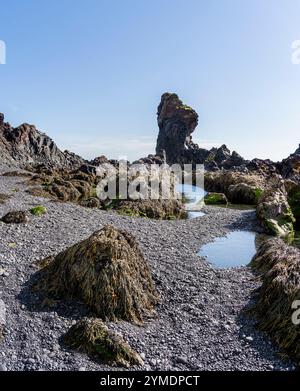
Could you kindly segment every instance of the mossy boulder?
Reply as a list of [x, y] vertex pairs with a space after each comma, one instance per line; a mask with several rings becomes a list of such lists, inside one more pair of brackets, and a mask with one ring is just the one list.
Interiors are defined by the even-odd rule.
[[248, 183], [237, 183], [239, 184], [234, 184], [229, 186], [227, 192], [227, 196], [230, 202], [236, 204], [257, 205], [258, 202], [263, 193], [264, 190], [260, 187], [255, 186], [247, 184]]
[[228, 201], [226, 196], [222, 193], [218, 193], [210, 192], [211, 193], [207, 193], [204, 198], [204, 203], [207, 205], [227, 205]]
[[19, 224], [26, 223], [30, 220], [29, 219], [26, 212], [24, 211], [10, 211], [12, 212], [8, 212], [5, 216], [3, 216], [1, 220], [5, 223], [8, 224]]
[[71, 327], [64, 337], [64, 343], [69, 347], [80, 351], [87, 354], [93, 358], [101, 360], [111, 365], [115, 365], [122, 366], [127, 368], [133, 365], [143, 366], [143, 361], [137, 352], [132, 349], [128, 343], [126, 343], [122, 337], [108, 328], [101, 320], [96, 318], [90, 319], [84, 318]]
[[[204, 186], [206, 191], [211, 192], [215, 192], [224, 193], [230, 199], [230, 193], [234, 193], [233, 192], [234, 188], [231, 188], [231, 192], [229, 190], [230, 187], [234, 185], [239, 185], [244, 184], [241, 188], [241, 193], [245, 191], [245, 185], [248, 185], [254, 189], [265, 189], [265, 179], [262, 175], [258, 175], [250, 172], [246, 173], [235, 171], [220, 170], [216, 172], [206, 172], [204, 178]], [[235, 189], [238, 190], [238, 187]]]
[[107, 224], [103, 229], [94, 233], [91, 237], [65, 250], [52, 259], [41, 272], [41, 278], [39, 286], [49, 295], [59, 298], [70, 297], [77, 298], [83, 302], [99, 317], [105, 320], [112, 320], [123, 319], [139, 324], [143, 323], [144, 317], [153, 316], [155, 307], [158, 301], [158, 295], [155, 289], [147, 262], [144, 258], [134, 237], [130, 233], [117, 229]]
[[260, 248], [250, 264], [254, 269], [262, 274], [262, 285], [259, 291], [258, 299], [251, 312], [258, 318], [258, 325], [261, 330], [268, 332], [270, 336], [283, 352], [297, 362], [298, 366], [300, 365], [300, 329], [299, 325], [293, 323], [292, 316], [296, 309], [293, 304], [296, 300], [300, 300], [300, 250], [279, 239], [273, 239], [265, 242]]
[[256, 211], [257, 216], [262, 225], [268, 233], [281, 237], [292, 237], [294, 234], [294, 229], [293, 225], [296, 221], [290, 206], [287, 200], [287, 194], [285, 188], [283, 184], [279, 184], [270, 188], [263, 193], [259, 200]]

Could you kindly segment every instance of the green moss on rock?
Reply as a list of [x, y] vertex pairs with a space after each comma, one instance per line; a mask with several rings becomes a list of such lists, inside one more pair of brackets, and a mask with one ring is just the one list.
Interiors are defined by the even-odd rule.
[[207, 193], [204, 198], [204, 201], [206, 205], [227, 205], [228, 201], [226, 197], [223, 193]]

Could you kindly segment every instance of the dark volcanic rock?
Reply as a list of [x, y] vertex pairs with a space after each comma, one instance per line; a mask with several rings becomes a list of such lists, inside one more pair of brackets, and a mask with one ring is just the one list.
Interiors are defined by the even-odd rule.
[[24, 167], [30, 165], [43, 164], [51, 166], [69, 168], [74, 168], [84, 163], [84, 160], [80, 157], [68, 151], [62, 152], [57, 146], [51, 138], [37, 130], [34, 125], [24, 124], [14, 128], [8, 123], [4, 123], [4, 115], [1, 113], [0, 120], [0, 143], [1, 163], [12, 164], [20, 167]]
[[183, 103], [176, 94], [166, 93], [162, 95], [160, 105], [159, 104], [157, 113], [158, 119], [159, 133], [157, 141], [156, 152], [157, 155], [163, 155], [165, 150], [167, 162], [170, 163], [176, 162], [179, 156], [181, 155], [185, 148], [190, 148], [192, 141], [191, 134], [195, 129], [198, 123], [198, 114], [191, 108]]
[[3, 216], [1, 220], [5, 223], [8, 224], [16, 224], [25, 223], [29, 220], [27, 215], [25, 211], [13, 211], [8, 213], [4, 216]]
[[227, 169], [244, 164], [245, 160], [235, 152], [231, 154], [229, 149], [224, 144], [219, 148], [212, 148], [210, 151], [200, 147], [192, 141], [192, 135], [198, 123], [198, 114], [190, 107], [186, 105], [180, 100], [176, 94], [166, 93], [162, 95], [160, 104], [158, 107], [157, 117], [158, 121], [159, 131], [156, 148], [156, 155], [159, 156], [169, 164], [179, 163], [180, 164], [205, 164], [205, 169], [214, 171], [223, 167]]
[[296, 182], [300, 183], [300, 146], [299, 144], [299, 148], [292, 154], [286, 159], [284, 159], [281, 163], [281, 173], [284, 178], [292, 179], [298, 181]]

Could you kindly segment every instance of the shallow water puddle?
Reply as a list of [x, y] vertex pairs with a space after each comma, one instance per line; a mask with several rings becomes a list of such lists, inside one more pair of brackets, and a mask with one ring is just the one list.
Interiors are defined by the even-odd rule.
[[188, 219], [192, 219], [198, 217], [204, 216], [206, 214], [200, 210], [203, 206], [203, 200], [206, 193], [202, 188], [196, 186], [185, 184], [179, 184], [176, 186], [176, 190], [185, 197], [186, 200], [185, 205], [186, 210], [187, 208], [188, 214]]
[[218, 268], [226, 268], [244, 266], [249, 263], [256, 252], [256, 233], [251, 231], [233, 231], [224, 237], [216, 238], [214, 241], [202, 246], [198, 254], [198, 255], [206, 257], [209, 262], [214, 266]]

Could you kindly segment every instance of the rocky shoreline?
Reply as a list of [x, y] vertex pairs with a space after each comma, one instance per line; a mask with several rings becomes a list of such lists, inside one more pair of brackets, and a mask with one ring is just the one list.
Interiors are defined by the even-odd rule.
[[[144, 326], [137, 326], [124, 321], [109, 324], [112, 329], [118, 331], [123, 337], [140, 355], [145, 363], [143, 370], [292, 370], [295, 366], [290, 362], [281, 360], [276, 349], [267, 336], [256, 329], [254, 320], [243, 315], [243, 311], [254, 298], [253, 293], [260, 285], [260, 281], [248, 267], [228, 269], [215, 269], [204, 259], [197, 255], [200, 246], [235, 229], [260, 231], [254, 211], [228, 209], [216, 207], [205, 207], [206, 216], [189, 220], [164, 221], [122, 216], [113, 211], [85, 208], [75, 204], [58, 202], [28, 194], [22, 178], [0, 176], [0, 193], [12, 196], [0, 205], [1, 216], [12, 210], [27, 210], [42, 203], [48, 212], [40, 217], [31, 216], [29, 223], [18, 225], [0, 223], [1, 237], [0, 269], [1, 289], [0, 299], [5, 303], [6, 311], [5, 337], [0, 346], [0, 366], [2, 370], [110, 370], [115, 368], [92, 360], [85, 355], [68, 349], [62, 342], [62, 337], [77, 320], [91, 313], [77, 302], [58, 302], [52, 307], [43, 307], [38, 293], [29, 290], [29, 283], [34, 277], [37, 270], [36, 262], [50, 255], [54, 255], [81, 240], [85, 239], [108, 223], [117, 228], [128, 230], [134, 235], [151, 269], [153, 278], [161, 298], [156, 318], [147, 320]], [[142, 367], [131, 367], [136, 370]]]

